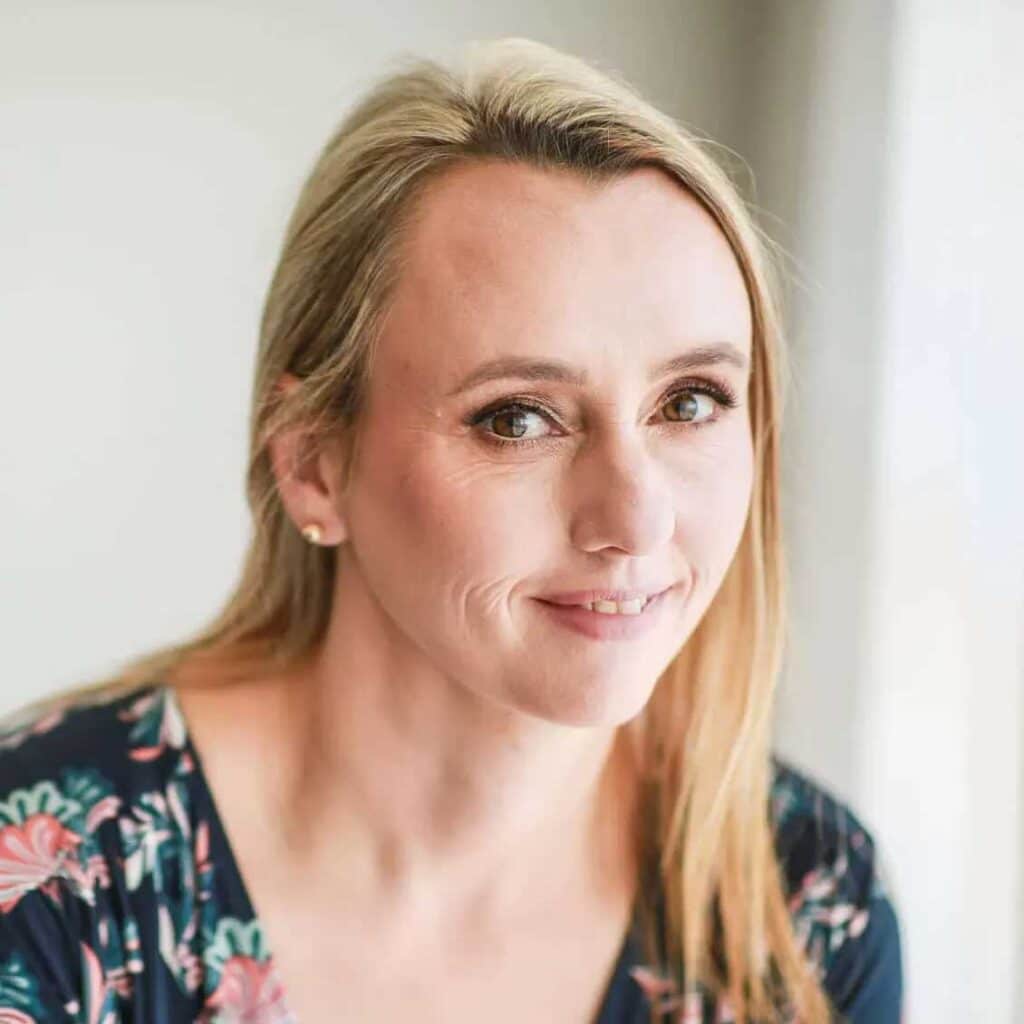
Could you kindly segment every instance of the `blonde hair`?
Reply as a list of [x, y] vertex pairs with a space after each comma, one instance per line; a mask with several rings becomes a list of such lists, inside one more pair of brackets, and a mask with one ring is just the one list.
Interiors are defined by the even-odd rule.
[[[254, 528], [240, 578], [219, 614], [191, 639], [132, 660], [115, 676], [45, 701], [96, 698], [159, 678], [185, 661], [225, 653], [288, 667], [308, 656], [323, 636], [330, 612], [335, 566], [333, 549], [306, 544], [283, 509], [268, 454], [268, 438], [294, 425], [345, 438], [350, 468], [376, 336], [398, 268], [397, 249], [414, 200], [427, 182], [459, 162], [493, 159], [568, 169], [597, 182], [645, 166], [660, 167], [703, 204], [730, 243], [747, 284], [753, 318], [753, 357], [749, 402], [756, 465], [750, 512], [735, 557], [708, 611], [663, 675], [643, 712], [622, 728], [633, 738], [644, 793], [637, 847], [646, 852], [644, 893], [661, 900], [663, 920], [644, 929], [651, 958], [686, 978], [689, 993], [702, 988], [727, 1000], [739, 1024], [795, 1011], [803, 1024], [829, 1021], [827, 1000], [793, 932], [769, 819], [771, 723], [784, 634], [784, 570], [779, 505], [779, 431], [783, 348], [771, 243], [760, 233], [733, 183], [703, 141], [641, 99], [627, 84], [581, 61], [530, 41], [509, 39], [476, 46], [458, 72], [421, 60], [383, 80], [354, 107], [325, 145], [298, 197], [263, 310], [252, 402], [247, 492]], [[300, 385], [286, 395], [276, 386], [285, 372], [299, 377]]]

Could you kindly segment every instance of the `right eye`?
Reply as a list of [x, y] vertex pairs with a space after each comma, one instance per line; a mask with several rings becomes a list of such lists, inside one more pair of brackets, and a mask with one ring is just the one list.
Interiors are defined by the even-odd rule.
[[532, 421], [538, 422], [548, 420], [547, 414], [540, 407], [518, 402], [514, 402], [483, 412], [473, 420], [475, 426], [492, 424], [484, 433], [485, 440], [492, 444], [524, 447], [548, 435], [543, 434], [527, 437]]

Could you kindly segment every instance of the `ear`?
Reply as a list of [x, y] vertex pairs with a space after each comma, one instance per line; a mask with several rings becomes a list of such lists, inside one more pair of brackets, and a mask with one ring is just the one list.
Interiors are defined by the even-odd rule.
[[[268, 442], [268, 451], [278, 490], [287, 513], [299, 531], [314, 523], [320, 530], [319, 545], [336, 546], [348, 539], [342, 507], [341, 464], [337, 449], [332, 446], [314, 447], [312, 436], [299, 425], [273, 436]], [[296, 377], [284, 373], [277, 383], [277, 388], [287, 394], [300, 384]]]

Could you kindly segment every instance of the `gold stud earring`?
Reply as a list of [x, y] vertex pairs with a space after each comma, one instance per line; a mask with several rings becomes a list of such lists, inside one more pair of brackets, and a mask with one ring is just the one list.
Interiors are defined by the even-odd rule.
[[302, 529], [302, 535], [311, 543], [317, 544], [321, 541], [322, 533], [320, 526], [314, 523], [310, 523]]

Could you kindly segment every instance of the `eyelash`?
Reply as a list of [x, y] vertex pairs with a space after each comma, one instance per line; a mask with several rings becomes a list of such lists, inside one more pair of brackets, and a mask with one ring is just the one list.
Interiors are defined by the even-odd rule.
[[[676, 382], [658, 403], [660, 408], [678, 396], [692, 393], [703, 394], [715, 400], [721, 408], [730, 409], [737, 407], [738, 400], [734, 390], [724, 382], [714, 383], [710, 381], [691, 380]], [[553, 417], [546, 408], [525, 397], [510, 397], [489, 405], [483, 409], [471, 415], [467, 423], [475, 428], [487, 420], [502, 413], [518, 410], [538, 413], [550, 421]], [[548, 437], [519, 440], [504, 438], [492, 434], [484, 436], [487, 443], [500, 448], [527, 448], [546, 441]], [[708, 426], [718, 421], [720, 413], [706, 420], [690, 423], [683, 421], [668, 421], [693, 430]]]

